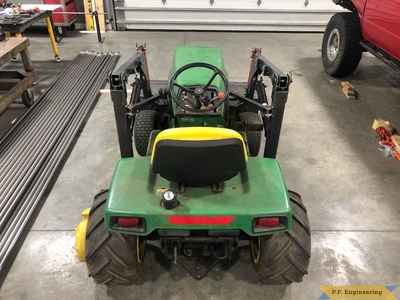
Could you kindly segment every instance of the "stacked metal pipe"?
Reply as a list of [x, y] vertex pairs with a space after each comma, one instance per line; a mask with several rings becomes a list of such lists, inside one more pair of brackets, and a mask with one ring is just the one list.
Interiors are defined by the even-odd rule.
[[76, 134], [99, 96], [99, 91], [105, 84], [108, 73], [113, 70], [119, 58], [119, 54], [106, 52], [102, 53], [83, 51], [77, 55], [71, 64], [50, 86], [27, 112], [0, 141], [0, 272], [7, 258], [44, 192], [73, 141]]

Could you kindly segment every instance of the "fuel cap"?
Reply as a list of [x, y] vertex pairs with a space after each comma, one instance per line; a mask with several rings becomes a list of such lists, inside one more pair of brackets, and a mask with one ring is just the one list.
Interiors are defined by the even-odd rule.
[[162, 195], [161, 204], [164, 208], [169, 210], [174, 208], [178, 206], [179, 203], [176, 195], [173, 191], [169, 190], [166, 190]]

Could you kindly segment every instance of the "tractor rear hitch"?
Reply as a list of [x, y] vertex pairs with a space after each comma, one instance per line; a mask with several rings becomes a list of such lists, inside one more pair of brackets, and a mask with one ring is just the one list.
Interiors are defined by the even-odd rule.
[[188, 236], [174, 237], [164, 236], [162, 241], [164, 252], [171, 263], [176, 264], [177, 262], [184, 268], [185, 268], [194, 279], [200, 280], [207, 276], [207, 273], [221, 260], [231, 259], [231, 255], [235, 248], [238, 242], [238, 236], [217, 236], [213, 237], [207, 236]]
[[190, 276], [197, 280], [201, 280], [205, 277], [206, 277], [208, 273], [219, 261], [219, 259], [214, 256], [210, 257], [189, 257], [182, 255], [178, 255], [177, 261], [178, 261], [180, 265], [186, 269], [189, 272]]

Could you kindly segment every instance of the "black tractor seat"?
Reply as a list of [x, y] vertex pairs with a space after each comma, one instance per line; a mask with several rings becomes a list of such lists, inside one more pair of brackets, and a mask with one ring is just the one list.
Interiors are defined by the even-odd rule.
[[183, 127], [168, 129], [160, 132], [155, 139], [151, 156], [151, 161], [152, 171], [158, 173], [164, 178], [172, 182], [183, 184], [189, 186], [204, 186], [222, 182], [230, 179], [245, 169], [248, 156], [244, 140], [242, 136], [236, 131], [226, 128], [204, 127]]

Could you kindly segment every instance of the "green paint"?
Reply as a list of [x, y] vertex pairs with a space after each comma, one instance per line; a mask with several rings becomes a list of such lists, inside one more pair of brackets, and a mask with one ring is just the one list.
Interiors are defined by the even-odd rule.
[[[280, 232], [252, 233], [252, 220], [256, 217], [281, 216], [287, 218], [289, 227], [280, 231], [290, 230], [292, 214], [286, 186], [278, 163], [275, 159], [255, 158], [249, 158], [246, 171], [223, 183], [223, 193], [213, 193], [211, 186], [198, 188], [186, 187], [185, 193], [177, 195], [180, 204], [176, 209], [168, 210], [161, 207], [161, 195], [156, 192], [160, 189], [168, 189], [175, 190], [176, 185], [151, 172], [150, 157], [122, 158], [118, 164], [111, 184], [105, 212], [105, 225], [107, 230], [114, 231], [110, 227], [109, 221], [111, 217], [121, 216], [130, 217], [141, 217], [146, 219], [146, 231], [142, 233], [122, 232], [145, 236], [157, 230], [163, 234], [176, 234], [187, 235], [190, 229], [212, 230], [213, 233], [243, 231], [250, 236], [258, 236]], [[176, 49], [172, 68], [169, 75], [170, 79], [179, 68], [185, 65], [196, 62], [202, 62], [210, 64], [218, 68], [226, 75], [220, 49], [214, 47], [194, 46], [184, 46]], [[179, 126], [207, 126], [222, 126], [226, 125], [228, 110], [228, 105], [223, 105], [219, 113], [189, 113], [178, 116]], [[228, 225], [174, 225], [169, 222], [168, 216], [207, 216], [211, 217], [224, 216], [234, 216], [233, 221]], [[186, 87], [204, 86], [209, 80], [213, 74], [212, 70], [204, 68], [193, 68], [182, 73], [177, 79], [178, 83]], [[223, 81], [218, 77], [211, 84], [219, 91], [223, 91]]]
[[[278, 163], [275, 159], [255, 158], [249, 158], [246, 171], [239, 174], [230, 180], [223, 183], [223, 193], [213, 193], [210, 186], [198, 188], [187, 187], [185, 193], [177, 196], [181, 205], [172, 210], [166, 210], [160, 206], [161, 196], [156, 194], [158, 189], [165, 188], [175, 189], [175, 185], [150, 171], [150, 158], [146, 157], [122, 158], [118, 164], [112, 181], [106, 208], [106, 229], [112, 231], [109, 227], [109, 217], [114, 216], [133, 216], [146, 218], [147, 226], [146, 233], [136, 235], [147, 235], [155, 229], [172, 229], [176, 230], [191, 229], [240, 229], [252, 236], [262, 235], [267, 233], [254, 234], [251, 229], [252, 218], [259, 216], [286, 216], [289, 222], [287, 230], [291, 227], [291, 208], [285, 183]], [[166, 216], [180, 216], [236, 216], [229, 226], [203, 225], [171, 225]]]
[[[224, 67], [221, 50], [217, 47], [199, 46], [181, 46], [181, 47], [176, 48], [172, 67], [169, 74], [169, 79], [171, 79], [173, 75], [177, 70], [186, 65], [197, 62], [201, 62], [210, 64], [221, 70], [225, 75], [228, 78], [227, 72]], [[212, 70], [202, 67], [196, 67], [183, 72], [177, 77], [176, 81], [181, 85], [188, 87], [205, 86], [213, 74]], [[180, 117], [177, 117], [181, 127], [194, 126], [202, 126], [206, 122], [207, 126], [214, 127], [226, 125], [228, 110], [228, 105], [223, 104], [221, 107], [221, 114], [218, 116], [207, 116], [207, 114], [198, 114], [193, 117], [194, 121], [184, 120]], [[219, 92], [224, 91], [224, 85], [220, 76], [217, 76], [212, 82], [211, 87], [215, 87]], [[174, 105], [174, 110], [180, 110], [180, 108]], [[175, 87], [175, 92], [178, 93], [179, 89]]]
[[[190, 63], [201, 62], [210, 64], [221, 70], [227, 78], [227, 73], [224, 67], [221, 50], [217, 47], [197, 46], [181, 46], [176, 49], [172, 68], [169, 75], [169, 79], [180, 68]], [[193, 68], [184, 72], [177, 78], [177, 82], [182, 85], [189, 86], [198, 86], [196, 85], [204, 86], [212, 76], [213, 72], [212, 70], [204, 68]], [[219, 76], [212, 82], [212, 86], [216, 87], [219, 91], [223, 90], [223, 82]]]

